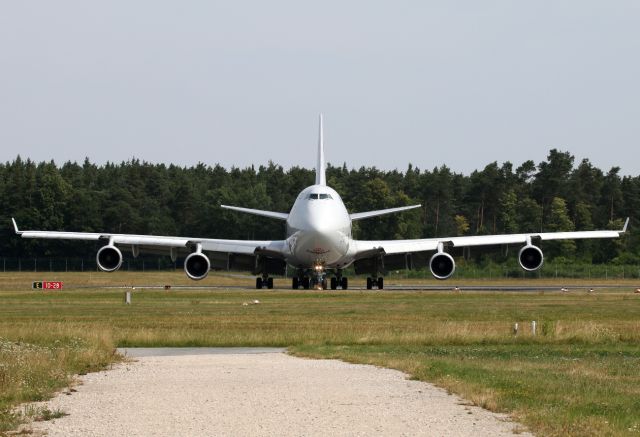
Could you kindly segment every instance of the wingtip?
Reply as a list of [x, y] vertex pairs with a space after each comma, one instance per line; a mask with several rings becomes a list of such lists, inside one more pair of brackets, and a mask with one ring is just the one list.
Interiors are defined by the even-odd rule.
[[628, 217], [627, 217], [622, 230], [622, 233], [625, 233], [627, 230], [630, 218]]

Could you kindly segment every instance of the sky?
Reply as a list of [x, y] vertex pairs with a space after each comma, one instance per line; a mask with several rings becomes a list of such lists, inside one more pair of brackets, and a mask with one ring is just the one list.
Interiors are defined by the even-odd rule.
[[619, 165], [622, 174], [640, 175], [640, 2], [635, 0], [431, 1], [215, 1], [3, 1], [0, 5], [0, 162], [13, 160], [17, 155], [34, 160], [118, 162], [136, 158], [150, 162], [183, 165], [204, 164], [243, 167], [268, 163], [311, 168], [315, 165], [318, 113], [324, 113], [326, 159], [334, 165], [405, 170], [409, 164], [426, 170], [445, 165], [465, 175], [492, 162], [542, 162], [552, 148], [571, 152], [579, 163], [584, 157], [603, 170]]

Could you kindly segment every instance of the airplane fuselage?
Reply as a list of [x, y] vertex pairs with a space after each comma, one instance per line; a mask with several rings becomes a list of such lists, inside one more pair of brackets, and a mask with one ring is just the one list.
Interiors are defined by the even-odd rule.
[[351, 220], [343, 201], [336, 191], [325, 185], [312, 185], [301, 191], [294, 203], [286, 223], [288, 253], [286, 259], [291, 266], [302, 268], [320, 265], [327, 268], [342, 268], [354, 261], [350, 249], [352, 239]]

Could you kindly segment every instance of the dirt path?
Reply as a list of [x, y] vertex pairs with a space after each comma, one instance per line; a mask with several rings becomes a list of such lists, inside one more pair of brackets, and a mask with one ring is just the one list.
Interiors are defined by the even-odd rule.
[[53, 421], [33, 424], [33, 429], [45, 431], [50, 436], [237, 436], [384, 435], [511, 436], [517, 425], [496, 414], [474, 407], [465, 406], [461, 400], [429, 384], [407, 380], [405, 375], [397, 371], [330, 360], [311, 360], [292, 357], [281, 352], [237, 353], [227, 350], [222, 353], [191, 355], [143, 356], [131, 363], [119, 365], [112, 370], [83, 376], [82, 382], [70, 396], [62, 394], [47, 403], [50, 409], [60, 409], [70, 415]]

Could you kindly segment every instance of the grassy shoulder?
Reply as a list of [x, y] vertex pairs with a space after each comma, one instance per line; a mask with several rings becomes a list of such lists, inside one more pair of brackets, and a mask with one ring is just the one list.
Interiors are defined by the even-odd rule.
[[[418, 379], [434, 382], [481, 406], [511, 414], [542, 435], [638, 435], [640, 345], [640, 295], [633, 294], [631, 281], [628, 290], [606, 290], [602, 292], [464, 293], [443, 292], [309, 291], [229, 289], [205, 290], [147, 290], [139, 286], [183, 283], [182, 273], [119, 273], [110, 275], [97, 273], [45, 275], [24, 273], [5, 278], [0, 293], [0, 336], [4, 345], [0, 357], [0, 404], [5, 411], [22, 402], [43, 399], [70, 383], [72, 375], [103, 368], [118, 359], [113, 353], [114, 346], [288, 346], [293, 353], [307, 356], [333, 358], [400, 369]], [[67, 289], [57, 292], [30, 291], [30, 280], [64, 280]], [[212, 277], [197, 285], [250, 285], [250, 278], [230, 276]], [[135, 286], [132, 305], [123, 304], [123, 290], [101, 290], [96, 286]], [[16, 425], [8, 412], [0, 423], [6, 429]], [[538, 335], [532, 336], [530, 321], [538, 321]], [[512, 330], [515, 322], [521, 324], [517, 337]]]
[[104, 338], [104, 333], [89, 334], [73, 329], [59, 329], [40, 333], [35, 330], [25, 330], [20, 333], [15, 332], [8, 334], [14, 338], [10, 339], [1, 336], [8, 333], [0, 329], [0, 434], [13, 429], [26, 420], [42, 417], [46, 420], [52, 414], [46, 410], [16, 409], [19, 404], [45, 400], [61, 389], [70, 385], [74, 374], [83, 374], [102, 369], [120, 359], [114, 352], [113, 341], [109, 338]]
[[636, 344], [598, 344], [536, 343], [524, 342], [510, 344], [432, 345], [399, 347], [391, 345], [323, 346], [299, 346], [292, 349], [292, 353], [307, 357], [331, 358], [398, 369], [406, 372], [416, 379], [431, 382], [459, 395], [474, 404], [491, 410], [508, 413], [537, 434], [552, 436], [568, 436], [637, 435], [640, 431], [639, 409], [640, 365], [640, 351]]

